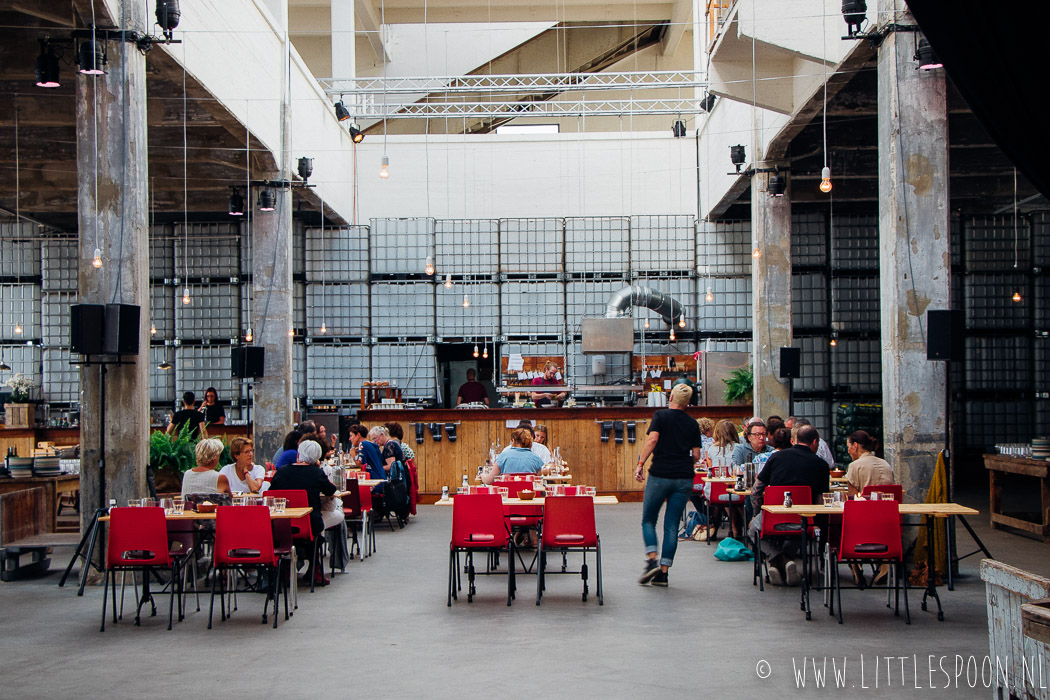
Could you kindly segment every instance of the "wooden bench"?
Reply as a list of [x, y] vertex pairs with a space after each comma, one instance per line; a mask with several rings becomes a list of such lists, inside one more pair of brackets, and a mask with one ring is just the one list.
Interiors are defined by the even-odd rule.
[[79, 538], [75, 533], [54, 533], [52, 493], [48, 488], [38, 486], [31, 488], [0, 494], [0, 580], [7, 581], [29, 575], [46, 573], [50, 565], [49, 554], [54, 546], [76, 544]]

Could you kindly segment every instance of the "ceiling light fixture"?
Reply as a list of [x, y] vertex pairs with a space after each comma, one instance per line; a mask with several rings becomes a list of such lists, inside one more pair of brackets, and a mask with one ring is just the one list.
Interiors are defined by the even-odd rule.
[[260, 211], [271, 212], [275, 210], [276, 199], [274, 191], [270, 189], [262, 189], [259, 194], [258, 200], [258, 204]]
[[325, 322], [323, 321], [321, 325], [319, 330], [320, 334], [324, 335], [327, 334], [327, 327]]
[[254, 339], [253, 333], [250, 325], [247, 329], [245, 336], [245, 342], [251, 343]]
[[706, 292], [705, 299], [707, 303], [713, 302], [714, 298], [712, 290], [712, 289], [709, 285]]
[[942, 68], [943, 64], [938, 58], [925, 36], [919, 37], [914, 58], [918, 63], [918, 70], [927, 71]]
[[679, 328], [685, 328], [686, 324], [685, 318], [684, 315], [680, 317], [678, 324]]
[[93, 254], [92, 265], [95, 269], [99, 269], [103, 266], [102, 255], [100, 248], [96, 248]]
[[353, 142], [356, 143], [361, 143], [364, 139], [364, 133], [360, 130], [359, 126], [355, 124], [351, 124], [349, 127], [349, 133]]
[[81, 42], [77, 54], [77, 64], [79, 67], [79, 73], [86, 75], [103, 75], [105, 72], [103, 67], [106, 63], [106, 59], [103, 48], [103, 44], [93, 39], [88, 39]]
[[1, 356], [0, 358], [0, 371], [11, 371], [11, 367], [5, 362]]
[[432, 256], [427, 255], [425, 262], [425, 273], [427, 276], [431, 276], [435, 274], [435, 269], [433, 260]]
[[823, 166], [821, 173], [821, 182], [819, 186], [821, 192], [828, 193], [832, 190], [831, 175], [831, 169], [827, 166]]
[[157, 368], [164, 371], [172, 370], [172, 366], [166, 359], [160, 363]]
[[232, 191], [229, 200], [228, 214], [232, 216], [244, 216], [244, 199], [240, 194], [237, 188], [231, 188]]
[[861, 31], [861, 26], [867, 19], [866, 15], [867, 9], [865, 0], [843, 0], [842, 5], [842, 13], [848, 28], [848, 38], [853, 38]]
[[735, 166], [737, 174], [741, 172], [741, 166], [746, 163], [746, 151], [745, 146], [741, 145], [730, 146], [731, 156], [731, 163]]
[[185, 306], [191, 304], [190, 290], [188, 286], [184, 286], [182, 298], [182, 302]]
[[150, 332], [151, 336], [155, 336], [157, 332], [157, 330], [154, 322], [151, 322]]
[[770, 175], [767, 182], [767, 193], [773, 197], [784, 197], [786, 190], [786, 176], [780, 174], [778, 170]]
[[338, 121], [341, 122], [348, 120], [351, 116], [349, 112], [346, 108], [342, 100], [342, 96], [340, 96], [340, 101], [334, 104], [335, 114]]
[[451, 289], [453, 285], [452, 282], [451, 274], [447, 272], [444, 283], [444, 287], [447, 289]]
[[36, 86], [46, 88], [55, 88], [60, 87], [59, 66], [58, 60], [54, 53], [53, 48], [46, 39], [40, 39], [41, 52], [36, 61], [35, 66]]
[[158, 24], [161, 28], [166, 39], [171, 40], [172, 36], [172, 31], [179, 25], [181, 14], [178, 0], [157, 0], [155, 13]]
[[673, 326], [670, 330], [669, 336], [669, 340], [672, 341], [676, 341], [676, 337]]
[[469, 308], [470, 306], [470, 302], [468, 294], [464, 294], [462, 305], [463, 308]]
[[684, 123], [680, 118], [673, 123], [672, 133], [674, 138], [682, 138], [686, 136], [686, 128]]
[[299, 175], [303, 180], [305, 184], [313, 172], [313, 157], [299, 157], [297, 164], [297, 171]]
[[479, 352], [479, 348], [477, 344], [475, 344], [473, 350], [473, 356], [474, 358], [478, 358], [480, 353]]

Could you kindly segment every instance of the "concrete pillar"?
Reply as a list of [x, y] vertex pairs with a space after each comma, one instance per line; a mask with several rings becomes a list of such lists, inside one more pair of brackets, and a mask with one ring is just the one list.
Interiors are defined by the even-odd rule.
[[352, 78], [356, 76], [355, 36], [356, 23], [354, 2], [331, 2], [331, 76], [337, 78]]
[[[883, 414], [885, 457], [910, 496], [921, 500], [927, 489], [946, 430], [944, 365], [926, 360], [926, 310], [950, 308], [950, 278], [948, 171], [948, 134], [944, 70], [918, 71], [914, 59], [914, 33], [889, 33], [878, 49], [878, 116], [880, 231], [880, 270]], [[910, 13], [901, 10], [894, 16], [894, 2], [879, 0], [879, 17], [885, 22], [915, 25]]]
[[751, 193], [753, 250], [759, 251], [759, 258], [752, 257], [752, 323], [754, 379], [754, 414], [764, 417], [775, 414], [788, 416], [788, 388], [785, 380], [779, 380], [779, 347], [792, 345], [791, 282], [792, 269], [790, 252], [791, 206], [789, 196], [771, 197], [766, 190], [769, 173], [759, 173], [752, 177]]
[[[78, 288], [80, 302], [133, 304], [140, 306], [139, 355], [122, 357], [129, 364], [106, 367], [103, 405], [101, 370], [97, 364], [80, 369], [81, 399], [81, 522], [84, 527], [100, 503], [100, 473], [97, 467], [104, 436], [105, 492], [101, 496], [126, 506], [127, 499], [146, 495], [145, 470], [148, 462], [149, 410], [148, 185], [145, 57], [132, 43], [108, 42], [108, 62], [105, 75], [87, 76], [66, 72], [67, 80], [75, 80], [78, 190]], [[143, 0], [128, 2], [129, 29], [143, 31], [142, 20], [146, 15]], [[102, 269], [91, 266], [96, 246], [101, 251]]]

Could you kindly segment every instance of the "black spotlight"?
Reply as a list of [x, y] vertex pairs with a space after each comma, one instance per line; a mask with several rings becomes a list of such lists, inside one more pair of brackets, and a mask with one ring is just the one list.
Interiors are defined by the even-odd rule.
[[348, 120], [351, 116], [349, 112], [346, 108], [341, 100], [339, 102], [335, 103], [334, 107], [336, 116], [338, 121], [342, 122]]
[[848, 28], [848, 36], [853, 37], [860, 32], [861, 25], [867, 20], [866, 16], [867, 8], [865, 0], [842, 0], [842, 13]]
[[679, 119], [675, 121], [673, 127], [672, 131], [674, 138], [683, 138], [686, 134], [686, 128], [683, 121]]
[[79, 67], [79, 73], [87, 75], [101, 75], [105, 72], [103, 67], [106, 62], [102, 43], [89, 39], [82, 42], [79, 47], [77, 55], [77, 63]]
[[918, 63], [918, 69], [926, 71], [944, 67], [943, 63], [938, 59], [932, 47], [923, 35], [918, 41], [915, 58]]
[[305, 183], [313, 173], [313, 158], [309, 157], [300, 157], [298, 160], [297, 171]]
[[746, 151], [743, 145], [730, 146], [731, 154], [731, 162], [735, 166], [737, 174], [739, 173], [742, 165], [746, 163]]
[[716, 95], [708, 93], [703, 99], [700, 103], [700, 109], [705, 112], [710, 112], [714, 105], [717, 99]]
[[156, 15], [157, 23], [162, 29], [165, 37], [170, 40], [172, 36], [172, 31], [179, 25], [181, 14], [178, 0], [157, 0], [156, 7]]
[[236, 188], [231, 188], [232, 190], [229, 200], [229, 214], [232, 216], [244, 216], [244, 200]]
[[787, 181], [785, 176], [780, 174], [778, 171], [769, 176], [767, 184], [767, 191], [770, 196], [775, 197], [783, 197], [785, 193]]
[[60, 86], [59, 73], [59, 63], [52, 47], [48, 44], [46, 40], [40, 39], [41, 52], [37, 59], [35, 64], [36, 86], [47, 88], [55, 88]]
[[258, 202], [259, 210], [267, 212], [274, 211], [276, 199], [274, 192], [270, 189], [262, 189], [259, 195]]
[[354, 143], [361, 143], [364, 139], [364, 134], [357, 125], [351, 124], [349, 127], [349, 132]]

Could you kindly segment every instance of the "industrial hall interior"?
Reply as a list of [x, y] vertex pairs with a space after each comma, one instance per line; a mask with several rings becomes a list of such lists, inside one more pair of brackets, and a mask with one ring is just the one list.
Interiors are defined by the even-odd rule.
[[[969, 0], [612, 0], [0, 0], [0, 382], [6, 479], [24, 457], [78, 459], [74, 519], [61, 492], [46, 504], [45, 530], [94, 533], [107, 506], [179, 489], [158, 461], [158, 445], [181, 410], [221, 406], [205, 430], [225, 444], [250, 436], [258, 465], [276, 462], [293, 428], [307, 420], [326, 429], [339, 456], [358, 446], [352, 426], [397, 423], [415, 454], [411, 496], [423, 509], [472, 483], [491, 447], [509, 445], [521, 418], [545, 425], [574, 479], [620, 500], [597, 517], [621, 518], [637, 564], [642, 549], [636, 521], [645, 486], [633, 477], [655, 409], [668, 407], [676, 381], [694, 389], [688, 415], [743, 424], [753, 416], [809, 419], [838, 469], [854, 461], [855, 430], [869, 432], [908, 504], [950, 501], [957, 492], [979, 511], [948, 545], [952, 553], [1005, 531], [1036, 553], [1050, 533], [1050, 215], [1047, 138], [1038, 135], [1036, 22]], [[1031, 467], [993, 472], [992, 457], [1020, 456]], [[530, 595], [519, 571], [516, 609]], [[437, 548], [446, 557], [447, 527], [442, 519]], [[984, 645], [983, 615], [969, 633]], [[966, 558], [974, 591], [978, 560]]]

